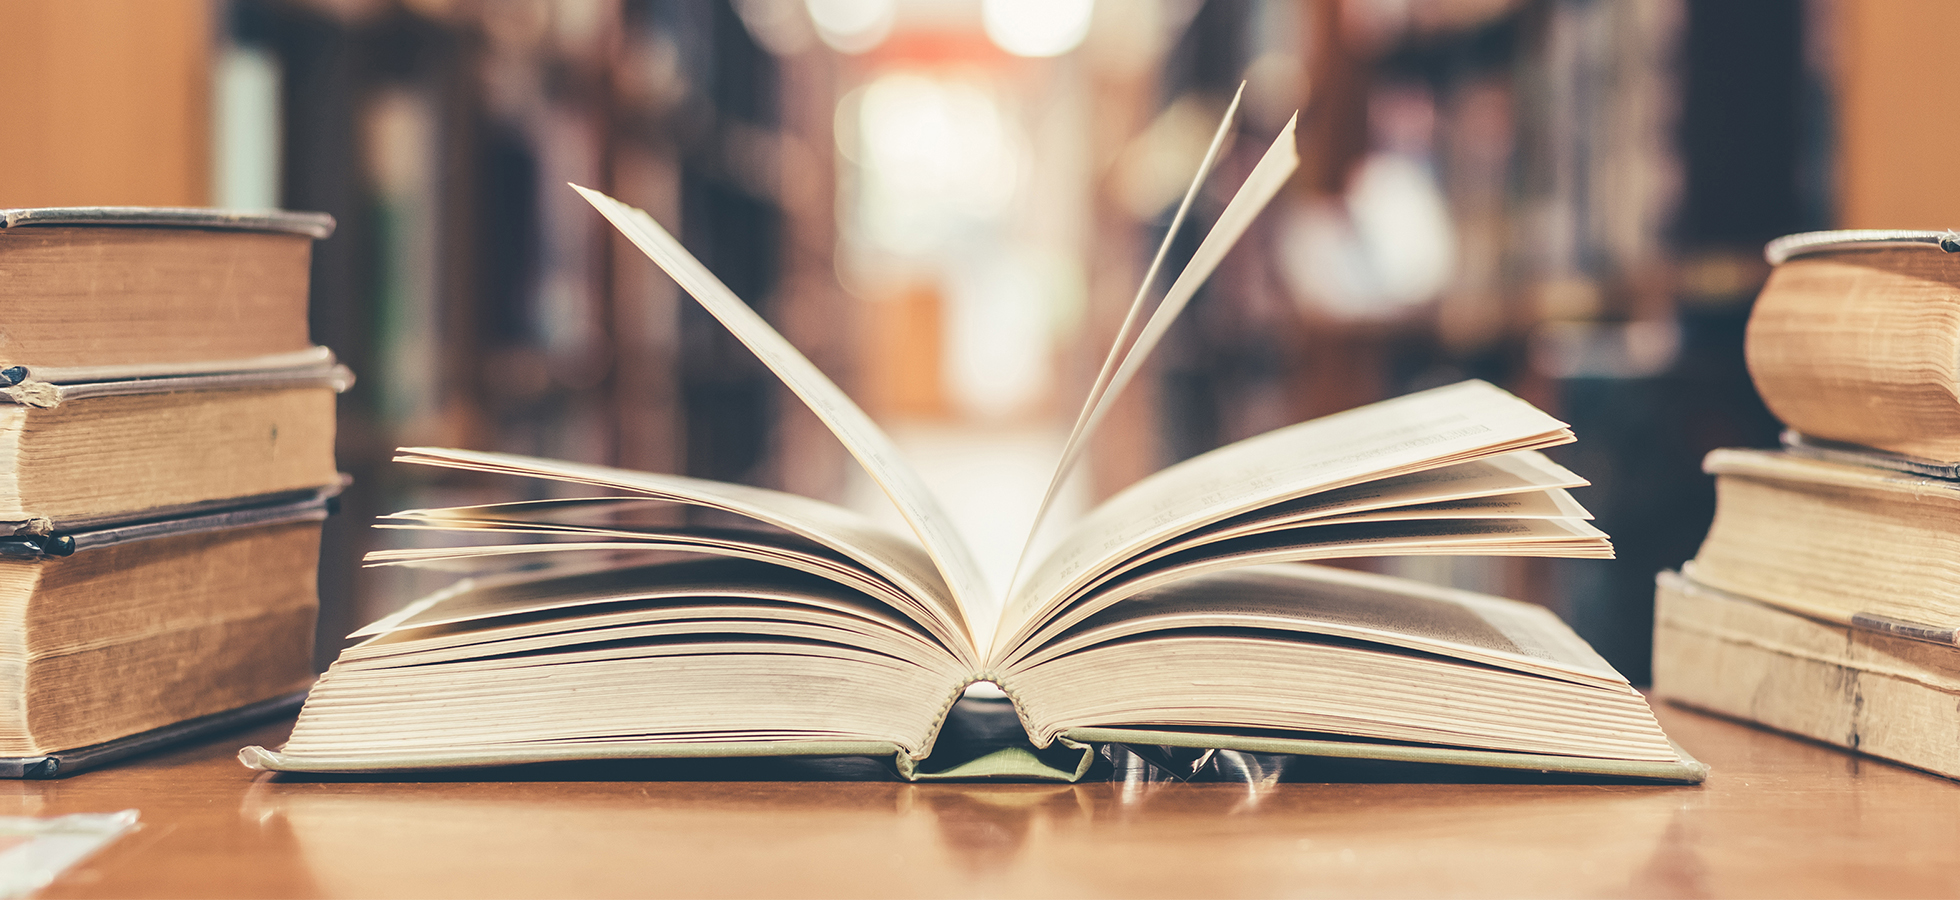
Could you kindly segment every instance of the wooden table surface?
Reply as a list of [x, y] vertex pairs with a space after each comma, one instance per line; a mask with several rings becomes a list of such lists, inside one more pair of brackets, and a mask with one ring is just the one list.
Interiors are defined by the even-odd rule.
[[1960, 896], [1960, 785], [1924, 773], [1666, 706], [1659, 712], [1670, 735], [1715, 769], [1705, 786], [1529, 784], [1367, 784], [917, 785], [855, 782], [639, 781], [572, 769], [523, 781], [296, 781], [251, 773], [232, 759], [241, 743], [278, 743], [289, 722], [63, 780], [0, 783], [0, 815], [140, 810], [142, 825], [43, 891], [46, 897], [1108, 896]]

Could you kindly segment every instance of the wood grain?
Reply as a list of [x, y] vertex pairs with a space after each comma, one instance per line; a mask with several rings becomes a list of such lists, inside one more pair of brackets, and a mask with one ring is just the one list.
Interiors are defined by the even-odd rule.
[[[144, 826], [48, 888], [46, 897], [1033, 896], [1927, 896], [1960, 894], [1960, 873], [1950, 863], [1960, 842], [1960, 787], [1939, 777], [1665, 706], [1660, 715], [1671, 735], [1715, 768], [1706, 785], [1296, 783], [1254, 789], [1230, 785], [916, 785], [831, 781], [616, 780], [661, 773], [608, 767], [558, 768], [518, 781], [296, 781], [248, 772], [230, 759], [237, 745], [280, 740], [280, 725], [65, 781], [0, 783], [0, 812], [41, 815], [138, 808]], [[714, 775], [698, 769], [665, 771], [664, 777]]]

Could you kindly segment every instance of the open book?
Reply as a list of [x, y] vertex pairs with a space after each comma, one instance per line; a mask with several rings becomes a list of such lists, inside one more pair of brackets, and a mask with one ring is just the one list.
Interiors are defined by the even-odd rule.
[[[902, 512], [912, 533], [896, 533], [840, 506], [754, 487], [491, 453], [417, 448], [400, 452], [402, 462], [551, 479], [603, 489], [609, 496], [403, 512], [383, 524], [458, 533], [459, 547], [376, 552], [370, 563], [451, 565], [603, 554], [608, 561], [468, 579], [368, 627], [317, 684], [286, 748], [243, 750], [247, 765], [282, 771], [355, 772], [617, 757], [888, 754], [905, 776], [1029, 773], [997, 757], [949, 767], [928, 761], [951, 708], [975, 682], [992, 682], [1011, 699], [1034, 748], [1074, 748], [1053, 774], [1080, 777], [1097, 741], [1463, 763], [1696, 781], [1703, 770], [1666, 740], [1641, 695], [1554, 616], [1533, 605], [1297, 562], [1394, 553], [1610, 557], [1610, 544], [1564, 490], [1585, 482], [1534, 451], [1573, 439], [1565, 425], [1482, 381], [1444, 387], [1277, 430], [1169, 467], [1108, 499], [996, 591], [891, 440], [839, 389], [645, 214], [592, 190], [577, 190], [746, 344], [829, 426]], [[1143, 303], [1165, 254], [1158, 257], [1079, 417], [1048, 491], [1050, 500], [1115, 398], [1176, 315], [1297, 165], [1291, 122], [1261, 159], [1150, 316]], [[1229, 130], [1230, 110], [1170, 228], [1175, 235]]]

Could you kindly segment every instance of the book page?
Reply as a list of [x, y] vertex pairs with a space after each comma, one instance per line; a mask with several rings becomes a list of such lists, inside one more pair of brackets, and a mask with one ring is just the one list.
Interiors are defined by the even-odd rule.
[[1212, 526], [1158, 546], [1104, 570], [1090, 585], [1074, 594], [1079, 597], [1133, 569], [1168, 556], [1247, 537], [1285, 533], [1304, 544], [1315, 540], [1314, 533], [1304, 529], [1367, 522], [1426, 522], [1449, 519], [1569, 519], [1580, 523], [1593, 517], [1561, 488], [1544, 491], [1453, 499], [1294, 519], [1262, 520], [1258, 512], [1242, 518], [1254, 520], [1241, 524]]
[[1539, 519], [1443, 519], [1411, 521], [1365, 522], [1318, 526], [1259, 534], [1211, 543], [1135, 566], [1090, 589], [1072, 595], [1073, 602], [1058, 604], [1031, 629], [1031, 637], [1005, 645], [1007, 659], [1039, 648], [1042, 643], [1085, 618], [1136, 596], [1200, 574], [1263, 564], [1359, 557], [1431, 555], [1531, 556], [1608, 559], [1614, 556], [1606, 534], [1580, 520], [1567, 518]]
[[1243, 97], [1246, 85], [1242, 82], [1224, 113], [1204, 156], [1173, 216], [1147, 270], [1065, 443], [1057, 465], [1031, 523], [1022, 551], [1022, 562], [1032, 546], [1060, 488], [1070, 471], [1091, 416], [1107, 389], [1118, 367], [1132, 347], [1146, 298], [1199, 192], [1231, 134], [1231, 127]]
[[[1121, 361], [1111, 374], [1108, 361], [1088, 399], [1069, 439], [1030, 530], [1030, 546], [1058, 490], [1118, 398], [1178, 316], [1254, 220], [1285, 184], [1299, 164], [1295, 135], [1297, 113], [1288, 122], [1231, 200], [1127, 351], [1123, 351]], [[1155, 263], [1137, 296], [1110, 360], [1114, 360], [1155, 274]], [[1187, 205], [1208, 172], [1211, 159], [1209, 155], [1186, 195]], [[1237, 97], [1212, 145], [1214, 154], [1223, 138], [1237, 104]], [[1157, 257], [1160, 261], [1174, 234], [1167, 235]], [[1010, 593], [1018, 586], [1010, 583]]]
[[772, 567], [722, 560], [674, 563], [629, 569], [608, 568], [568, 574], [464, 580], [354, 634], [369, 639], [342, 652], [336, 667], [416, 653], [446, 653], [427, 662], [548, 651], [571, 640], [590, 642], [655, 638], [666, 623], [699, 633], [711, 625], [718, 636], [741, 634], [770, 636], [770, 623], [793, 622], [850, 632], [845, 641], [938, 669], [954, 680], [971, 673], [970, 665], [954, 656], [942, 643], [885, 605], [838, 585]]
[[[836, 550], [902, 587], [964, 642], [971, 640], [958, 604], [937, 567], [916, 542], [905, 535], [889, 531], [868, 518], [840, 506], [784, 492], [717, 481], [497, 453], [431, 448], [402, 448], [394, 459], [400, 462], [506, 475], [527, 476], [634, 492], [641, 495], [714, 508], [771, 524]], [[385, 561], [426, 561], [443, 557], [427, 551]], [[520, 551], [503, 547], [504, 554]], [[977, 648], [960, 652], [977, 654]]]
[[515, 618], [530, 619], [545, 613], [561, 613], [575, 621], [586, 607], [626, 602], [654, 606], [714, 606], [751, 600], [794, 604], [856, 615], [898, 630], [907, 630], [907, 622], [882, 605], [819, 578], [770, 566], [757, 566], [731, 560], [694, 560], [628, 568], [605, 566], [541, 577], [533, 573], [490, 578], [464, 579], [349, 634], [358, 638]]
[[[652, 498], [607, 497], [570, 500], [542, 500], [445, 509], [403, 511], [381, 518], [376, 528], [441, 532], [460, 539], [529, 536], [524, 542], [445, 548], [378, 551], [367, 556], [368, 564], [405, 564], [517, 553], [550, 552], [562, 545], [577, 545], [580, 553], [591, 553], [597, 544], [617, 539], [619, 549], [639, 555], [645, 550], [743, 558], [771, 562], [855, 588], [918, 621], [956, 653], [964, 654], [965, 640], [954, 624], [880, 573], [827, 544], [740, 514]], [[540, 542], [539, 537], [562, 539]]]
[[716, 277], [648, 214], [591, 189], [572, 186], [767, 365], [830, 429], [894, 503], [943, 574], [964, 626], [978, 647], [989, 646], [1001, 602], [989, 588], [975, 559], [917, 473], [901, 458], [891, 440], [842, 390]]
[[[1270, 631], [1179, 630], [1091, 645], [1018, 672], [1003, 685], [1018, 696], [1040, 697], [1023, 716], [1031, 741], [1038, 746], [1060, 734], [1109, 740], [1110, 732], [1181, 731], [1215, 741], [1202, 746], [1249, 748], [1232, 734], [1253, 738], [1327, 740], [1333, 736], [1534, 754], [1674, 763], [1680, 761], [1641, 695], [1628, 686], [1586, 683], [1371, 644]], [[1149, 737], [1135, 736], [1127, 740], [1153, 744]]]
[[1103, 610], [1027, 657], [1019, 666], [1030, 666], [1091, 645], [1139, 634], [1182, 628], [1251, 628], [1318, 634], [1375, 642], [1584, 683], [1623, 687], [1626, 681], [1588, 645], [1544, 607], [1395, 577], [1296, 563], [1244, 568], [1179, 581]]
[[[1104, 568], [1193, 529], [1262, 507], [1326, 490], [1521, 449], [1535, 449], [1572, 440], [1564, 424], [1487, 382], [1470, 381], [1397, 398], [1273, 431], [1196, 457], [1147, 477], [1091, 511], [1031, 573], [1010, 599], [1001, 634], [1024, 638], [1043, 614], [1053, 610]], [[1010, 642], [996, 641], [996, 651]]]
[[[1501, 456], [1356, 484], [1269, 506], [1179, 535], [1175, 542], [1157, 548], [1182, 549], [1210, 541], [1314, 522], [1345, 520], [1376, 514], [1393, 514], [1402, 510], [1422, 510], [1424, 519], [1443, 514], [1441, 503], [1460, 502], [1453, 509], [1521, 510], [1528, 501], [1522, 498], [1554, 492], [1559, 499], [1540, 509], [1556, 509], [1555, 515], [1590, 519], [1592, 515], [1561, 489], [1583, 486], [1589, 483], [1535, 451], [1521, 451]], [[1489, 505], [1476, 505], [1475, 500], [1504, 497]]]

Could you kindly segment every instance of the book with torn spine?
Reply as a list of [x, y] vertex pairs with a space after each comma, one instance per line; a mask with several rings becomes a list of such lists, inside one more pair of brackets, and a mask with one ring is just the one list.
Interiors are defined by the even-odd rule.
[[[888, 757], [905, 777], [1081, 777], [1099, 741], [1454, 763], [1681, 781], [1699, 781], [1705, 770], [1666, 739], [1641, 695], [1550, 613], [1535, 606], [1298, 561], [1402, 553], [1609, 557], [1611, 545], [1564, 489], [1584, 482], [1535, 451], [1573, 439], [1565, 425], [1487, 383], [1468, 381], [1277, 430], [1175, 465], [1120, 492], [1073, 525], [997, 593], [892, 442], [857, 406], [645, 213], [583, 188], [580, 193], [759, 356], [833, 431], [900, 510], [912, 533], [896, 533], [842, 507], [761, 488], [491, 453], [423, 448], [402, 451], [406, 462], [583, 484], [602, 496], [399, 513], [386, 525], [454, 534], [457, 546], [378, 552], [372, 563], [459, 566], [562, 559], [544, 570], [468, 579], [377, 623], [322, 676], [283, 749], [244, 748], [240, 759], [254, 768], [302, 772], [374, 772], [601, 758], [863, 754]], [[1259, 162], [1151, 315], [1142, 315], [1153, 269], [1079, 417], [1047, 492], [1050, 499], [1116, 396], [1210, 271], [1297, 166], [1290, 123]], [[998, 755], [950, 767], [933, 764], [934, 743], [954, 702], [980, 681], [1006, 692], [1031, 740], [1018, 765]], [[1170, 231], [1174, 234], [1228, 130], [1229, 111]]]

